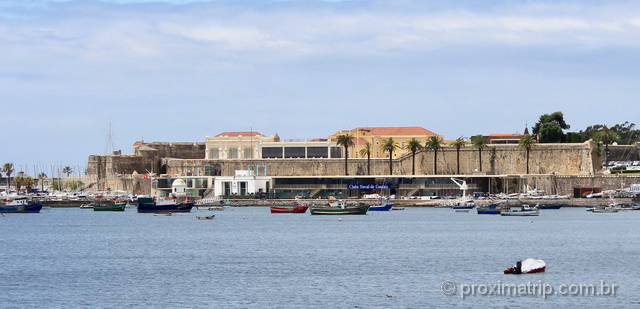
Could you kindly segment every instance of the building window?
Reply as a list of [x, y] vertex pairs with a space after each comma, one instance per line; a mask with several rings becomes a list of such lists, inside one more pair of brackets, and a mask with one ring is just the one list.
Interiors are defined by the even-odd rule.
[[253, 152], [252, 148], [245, 148], [244, 151], [244, 158], [247, 159], [252, 159], [253, 157]]
[[219, 149], [215, 148], [213, 148], [209, 150], [209, 159], [219, 159]]
[[285, 147], [285, 158], [305, 158], [305, 147]]
[[342, 147], [331, 147], [331, 158], [342, 158]]
[[228, 152], [228, 159], [238, 159], [238, 149], [234, 148], [230, 148]]
[[307, 157], [310, 158], [327, 158], [328, 156], [328, 148], [326, 147], [308, 147], [307, 150]]
[[262, 148], [262, 158], [283, 158], [283, 151], [282, 147], [266, 147]]

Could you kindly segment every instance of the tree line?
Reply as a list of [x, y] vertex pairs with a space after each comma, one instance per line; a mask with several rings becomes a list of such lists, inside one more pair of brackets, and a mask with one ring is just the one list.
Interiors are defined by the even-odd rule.
[[[529, 174], [529, 166], [530, 152], [537, 143], [552, 143], [583, 142], [591, 139], [599, 144], [605, 146], [605, 153], [609, 153], [608, 146], [614, 143], [626, 145], [634, 144], [640, 142], [640, 130], [635, 129], [635, 124], [627, 121], [622, 124], [617, 124], [611, 127], [601, 124], [588, 126], [585, 130], [577, 132], [566, 132], [571, 126], [565, 122], [563, 112], [558, 111], [553, 113], [541, 115], [538, 122], [532, 128], [531, 134], [527, 129], [518, 141], [518, 147], [522, 148], [526, 157], [526, 173]], [[437, 175], [438, 151], [443, 149], [445, 143], [440, 136], [434, 135], [427, 138], [424, 145], [414, 137], [403, 148], [412, 154], [412, 175], [415, 175], [415, 154], [420, 151], [432, 151], [434, 156], [434, 173]], [[469, 143], [462, 136], [447, 145], [456, 149], [457, 174], [460, 174], [460, 149], [470, 144], [478, 153], [478, 161], [479, 171], [482, 172], [482, 154], [484, 149], [489, 148], [485, 135], [479, 134], [471, 137]], [[337, 145], [345, 148], [345, 155], [344, 174], [349, 176], [348, 165], [349, 148], [354, 147], [354, 136], [348, 133], [337, 136]], [[389, 175], [393, 175], [393, 167], [392, 163], [393, 153], [401, 148], [394, 138], [390, 137], [382, 141], [381, 150], [389, 155]], [[372, 146], [368, 141], [358, 154], [367, 158], [367, 174], [370, 175], [370, 157], [373, 150]], [[495, 161], [495, 148], [493, 148], [490, 159], [491, 166]], [[609, 160], [607, 155], [604, 160]]]

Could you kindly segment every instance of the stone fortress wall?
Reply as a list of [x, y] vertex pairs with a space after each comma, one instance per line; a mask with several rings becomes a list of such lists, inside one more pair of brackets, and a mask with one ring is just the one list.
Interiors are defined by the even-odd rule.
[[[266, 169], [268, 176], [344, 176], [344, 159], [265, 159], [243, 160], [204, 160], [205, 150], [203, 143], [159, 143], [153, 142], [134, 149], [134, 155], [90, 156], [88, 164], [89, 177], [96, 180], [96, 187], [101, 189], [119, 187], [146, 189], [148, 180], [142, 176], [150, 172], [172, 176], [193, 176], [198, 174], [204, 176], [205, 168], [216, 166], [217, 175], [226, 176], [233, 176], [236, 170], [246, 170], [250, 166], [260, 166], [261, 173]], [[482, 151], [482, 170], [479, 165], [479, 151], [470, 145], [460, 150], [460, 175], [516, 175], [530, 179], [529, 183], [536, 183], [539, 188], [559, 194], [571, 194], [572, 187], [589, 186], [608, 188], [620, 188], [621, 182], [638, 183], [633, 176], [624, 176], [630, 179], [599, 174], [604, 160], [603, 152], [593, 140], [582, 143], [564, 144], [536, 144], [530, 153], [529, 175], [526, 175], [526, 151], [516, 145], [490, 145]], [[438, 153], [437, 168], [437, 175], [457, 175], [457, 153], [455, 149], [448, 146]], [[416, 175], [434, 175], [434, 153], [421, 151], [415, 155], [415, 165]], [[630, 146], [610, 146], [613, 160], [638, 160], [639, 144]], [[410, 176], [412, 168], [412, 155], [408, 154], [392, 161], [394, 176]], [[348, 163], [349, 176], [367, 175], [367, 158], [349, 158]], [[371, 175], [389, 176], [389, 159], [370, 159]], [[125, 184], [113, 184], [119, 181], [130, 182]], [[117, 177], [117, 175], [130, 175], [126, 177]]]

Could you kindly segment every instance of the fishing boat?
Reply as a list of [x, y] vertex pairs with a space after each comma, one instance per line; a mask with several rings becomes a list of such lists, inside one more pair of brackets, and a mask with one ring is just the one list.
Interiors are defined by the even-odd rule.
[[93, 210], [96, 211], [124, 211], [127, 205], [126, 201], [98, 201], [93, 204]]
[[587, 209], [587, 211], [590, 211], [594, 213], [617, 213], [620, 209], [613, 206], [608, 205], [606, 206], [597, 206]]
[[390, 211], [393, 207], [394, 204], [389, 202], [388, 200], [381, 200], [381, 202], [379, 204], [370, 206], [369, 209], [369, 211]]
[[170, 197], [164, 198], [160, 197], [154, 198], [147, 197], [138, 198], [138, 205], [137, 209], [138, 213], [162, 213], [185, 212], [190, 212], [194, 205], [195, 204], [191, 203], [186, 199], [182, 202], [178, 202], [175, 197]]
[[478, 207], [476, 208], [477, 212], [477, 214], [501, 214], [501, 208], [496, 204], [490, 204], [490, 205]]
[[454, 205], [451, 208], [455, 210], [473, 209], [477, 205], [472, 201], [468, 201], [464, 202], [461, 202]]
[[41, 203], [34, 202], [26, 197], [21, 196], [17, 197], [0, 201], [0, 213], [39, 213], [43, 206], [43, 204]]
[[311, 215], [362, 215], [366, 214], [369, 209], [369, 205], [362, 204], [354, 205], [348, 205], [344, 205], [339, 207], [327, 206], [322, 206], [318, 207], [314, 206], [309, 207]]
[[519, 207], [512, 207], [510, 210], [500, 212], [501, 216], [538, 216], [540, 212], [539, 211], [536, 206], [532, 207], [526, 204], [524, 204]]
[[545, 272], [546, 268], [546, 263], [542, 260], [528, 258], [524, 260], [518, 262], [513, 266], [509, 267], [504, 270], [504, 274], [521, 274], [534, 273]]
[[273, 213], [305, 213], [309, 207], [310, 206], [300, 204], [299, 202], [295, 202], [292, 206], [271, 206], [270, 208], [270, 212]]

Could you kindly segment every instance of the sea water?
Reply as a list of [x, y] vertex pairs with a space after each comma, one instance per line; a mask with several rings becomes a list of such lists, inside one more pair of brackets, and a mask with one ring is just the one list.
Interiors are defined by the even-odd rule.
[[[139, 215], [133, 208], [122, 212], [95, 212], [91, 210], [65, 208], [44, 210], [39, 214], [6, 214], [0, 217], [0, 308], [411, 308], [456, 307], [478, 308], [583, 307], [623, 307], [640, 305], [640, 276], [635, 269], [640, 255], [640, 210], [598, 215], [579, 208], [542, 211], [540, 217], [506, 217], [455, 212], [450, 209], [407, 208], [401, 211], [375, 212], [358, 216], [313, 216], [308, 214], [270, 214], [267, 207], [234, 207], [221, 211], [198, 211], [170, 216]], [[505, 268], [524, 258], [544, 259], [548, 272], [523, 275], [503, 275]], [[215, 214], [215, 220], [197, 220], [196, 215]]]

